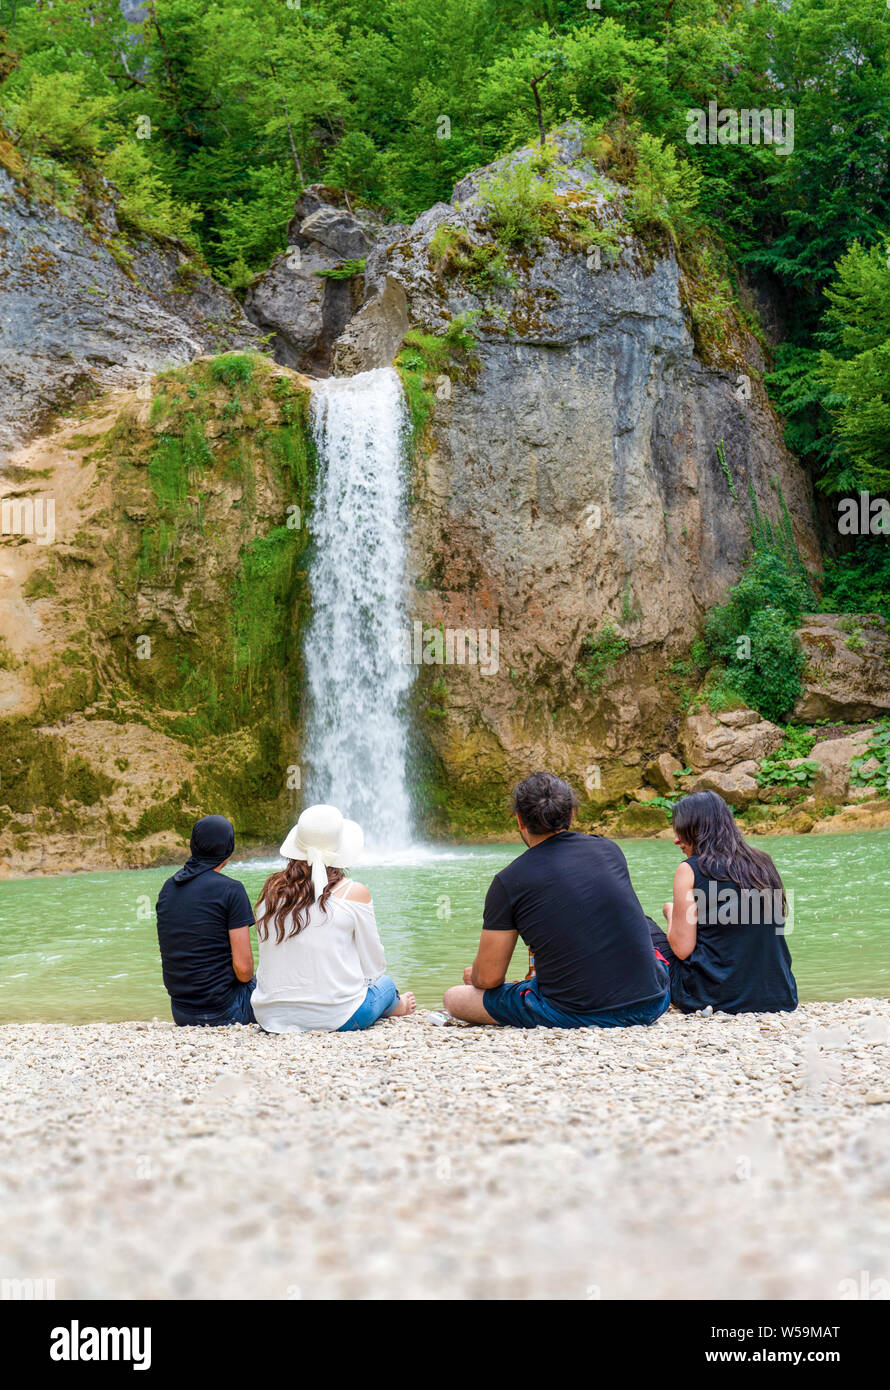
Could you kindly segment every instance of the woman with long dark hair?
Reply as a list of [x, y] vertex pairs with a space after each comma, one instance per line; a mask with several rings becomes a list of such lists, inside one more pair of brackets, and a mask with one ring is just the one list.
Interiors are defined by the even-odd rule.
[[267, 879], [256, 912], [259, 959], [256, 988], [252, 1000], [254, 1017], [267, 1032], [280, 1033], [308, 1030], [347, 1031], [368, 1028], [382, 1016], [405, 1016], [416, 1008], [414, 994], [400, 995], [388, 973], [368, 888], [346, 877], [343, 868], [358, 857], [363, 847], [362, 829], [332, 806], [318, 805], [306, 809], [280, 849], [287, 865]]
[[673, 806], [672, 821], [676, 842], [686, 856], [674, 875], [673, 902], [664, 904], [667, 934], [654, 927], [654, 945], [669, 964], [672, 1002], [685, 1013], [709, 1008], [728, 1013], [791, 1011], [797, 1007], [797, 993], [786, 936], [787, 903], [782, 881], [770, 856], [746, 843], [726, 802], [715, 792], [701, 790], [682, 798]]

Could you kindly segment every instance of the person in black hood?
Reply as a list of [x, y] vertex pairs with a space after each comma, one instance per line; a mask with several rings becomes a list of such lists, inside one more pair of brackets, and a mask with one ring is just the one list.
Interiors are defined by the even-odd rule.
[[163, 884], [156, 906], [158, 938], [165, 986], [170, 996], [173, 1021], [179, 1025], [219, 1026], [255, 1022], [250, 999], [256, 984], [250, 930], [255, 921], [245, 886], [221, 873], [235, 849], [234, 826], [223, 816], [211, 815], [198, 820], [192, 830], [189, 860]]

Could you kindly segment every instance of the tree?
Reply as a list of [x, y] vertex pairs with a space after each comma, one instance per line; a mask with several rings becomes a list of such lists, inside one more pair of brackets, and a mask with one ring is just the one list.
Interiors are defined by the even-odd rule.
[[860, 483], [876, 489], [890, 488], [890, 456], [887, 449], [890, 436], [890, 255], [888, 245], [863, 248], [857, 240], [837, 264], [837, 280], [826, 292], [831, 306], [825, 318], [837, 329], [839, 347], [836, 352], [822, 351], [818, 376], [829, 386], [838, 403], [834, 412], [835, 428], [859, 472]]

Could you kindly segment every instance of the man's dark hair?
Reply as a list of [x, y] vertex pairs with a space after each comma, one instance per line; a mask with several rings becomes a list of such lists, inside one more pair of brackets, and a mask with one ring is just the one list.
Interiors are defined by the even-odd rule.
[[577, 804], [577, 797], [569, 785], [550, 772], [539, 771], [517, 784], [513, 791], [512, 798], [513, 811], [519, 815], [524, 825], [533, 835], [548, 834], [569, 828], [573, 811]]

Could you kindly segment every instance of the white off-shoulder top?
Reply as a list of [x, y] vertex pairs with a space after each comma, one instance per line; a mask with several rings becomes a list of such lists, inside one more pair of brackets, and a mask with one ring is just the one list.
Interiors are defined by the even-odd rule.
[[[352, 880], [345, 880], [330, 897], [323, 912], [315, 902], [310, 906], [307, 924], [295, 937], [287, 936], [294, 922], [290, 914], [285, 920], [285, 939], [277, 943], [271, 921], [268, 939], [258, 938], [259, 956], [256, 987], [251, 1000], [255, 1018], [266, 1031], [276, 1033], [316, 1030], [334, 1031], [347, 1021], [364, 1000], [368, 986], [385, 973], [386, 964], [372, 903], [348, 899]], [[262, 903], [257, 914], [258, 926], [266, 911]]]

